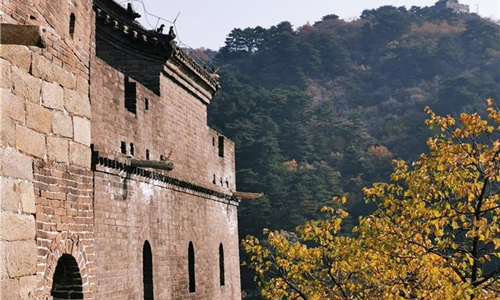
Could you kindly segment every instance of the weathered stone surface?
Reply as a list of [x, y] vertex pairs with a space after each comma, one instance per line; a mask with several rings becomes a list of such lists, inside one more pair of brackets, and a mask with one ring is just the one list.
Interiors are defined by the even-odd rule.
[[33, 180], [33, 159], [30, 157], [11, 149], [0, 148], [0, 175], [29, 180]]
[[54, 137], [51, 136], [47, 137], [47, 155], [49, 160], [53, 160], [59, 162], [67, 163], [69, 158], [68, 144], [68, 140], [64, 138]]
[[36, 272], [37, 246], [35, 240], [22, 241], [18, 241], [7, 243], [5, 249], [7, 261], [7, 267], [8, 273], [11, 278], [30, 275], [34, 275]]
[[79, 76], [77, 76], [76, 79], [76, 90], [81, 93], [83, 94], [87, 94], [89, 90], [89, 83], [88, 78]]
[[16, 146], [19, 150], [32, 155], [40, 158], [44, 158], [46, 153], [45, 136], [37, 132], [22, 126], [18, 125], [16, 128]]
[[55, 75], [54, 74], [54, 70], [55, 66], [51, 63], [51, 61], [44, 57], [40, 55], [36, 54], [34, 54], [32, 58], [32, 71], [33, 75], [46, 81], [53, 82], [54, 82]]
[[32, 183], [27, 182], [15, 179], [0, 177], [0, 206], [2, 210], [7, 211], [11, 211], [16, 212], [20, 211], [31, 214], [36, 212], [35, 205], [35, 201], [34, 188]]
[[47, 83], [49, 82], [44, 82], [42, 85], [42, 102], [43, 106], [50, 108], [61, 110], [64, 108], [64, 95], [63, 88], [57, 84]]
[[0, 88], [10, 89], [12, 87], [11, 68], [11, 64], [7, 61], [3, 59], [0, 59], [0, 79], [1, 77], [0, 84]]
[[73, 124], [71, 116], [63, 112], [55, 111], [53, 113], [53, 124], [52, 130], [54, 134], [59, 135], [66, 137], [72, 138], [73, 136]]
[[25, 213], [32, 214], [36, 213], [34, 188], [33, 183], [27, 182], [20, 182], [19, 187], [21, 195], [21, 205], [22, 211]]
[[83, 94], [69, 89], [64, 89], [64, 105], [67, 111], [75, 115], [90, 118], [91, 114], [91, 110], [90, 103], [88, 95]]
[[30, 128], [36, 131], [47, 134], [50, 133], [52, 126], [52, 114], [50, 110], [43, 107], [35, 103], [27, 102], [26, 105], [26, 110], [27, 114], [26, 119], [26, 125]]
[[9, 118], [5, 116], [1, 115], [0, 118], [0, 145], [5, 146], [11, 147], [15, 147], [15, 126], [12, 120]]
[[41, 80], [31, 75], [16, 67], [12, 67], [12, 73], [13, 89], [14, 93], [25, 98], [27, 100], [32, 102], [39, 103], [40, 98], [41, 86], [42, 83]]
[[[6, 260], [5, 245], [9, 242], [0, 241], [0, 280], [5, 279], [3, 278], [8, 278], [7, 268], [6, 264]], [[1, 289], [0, 291], [0, 296], [1, 294]]]
[[32, 275], [34, 276], [25, 276], [20, 278], [19, 281], [19, 299], [24, 300], [34, 300], [36, 299], [36, 295], [37, 279], [36, 275]]
[[18, 279], [4, 279], [0, 280], [0, 291], [1, 299], [4, 300], [19, 300], [19, 283]]
[[8, 212], [0, 212], [0, 240], [13, 241], [26, 240], [30, 240], [35, 238], [35, 220], [33, 215], [20, 214], [16, 213]]
[[91, 140], [91, 128], [90, 121], [86, 119], [78, 117], [73, 117], [74, 133], [74, 140], [87, 146], [90, 146]]
[[16, 45], [0, 45], [0, 56], [8, 61], [14, 65], [27, 72], [29, 71], [31, 64], [32, 55], [28, 47], [24, 46]]
[[91, 151], [89, 147], [82, 145], [78, 143], [70, 142], [70, 163], [71, 163], [85, 167], [90, 167], [91, 157]]
[[0, 110], [1, 114], [9, 117], [20, 122], [24, 122], [26, 113], [25, 112], [25, 102], [23, 98], [19, 96], [13, 95], [10, 91], [3, 89], [0, 90], [1, 95], [0, 104]]
[[19, 180], [2, 177], [0, 177], [0, 208], [4, 211], [12, 211], [16, 212], [20, 209], [21, 195], [19, 185]]

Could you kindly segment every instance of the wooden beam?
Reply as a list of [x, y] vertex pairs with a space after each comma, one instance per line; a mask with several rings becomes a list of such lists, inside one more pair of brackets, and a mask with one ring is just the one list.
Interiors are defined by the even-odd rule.
[[241, 192], [233, 192], [233, 196], [237, 198], [239, 198], [243, 200], [260, 200], [264, 198], [264, 194], [263, 193], [259, 193]]
[[0, 44], [5, 45], [13, 45], [36, 46], [41, 48], [45, 48], [47, 46], [43, 40], [40, 27], [35, 25], [18, 25], [14, 24], [0, 23]]
[[165, 170], [169, 171], [173, 170], [174, 166], [174, 162], [162, 161], [141, 160], [137, 159], [130, 159], [130, 165], [134, 167], [149, 168]]

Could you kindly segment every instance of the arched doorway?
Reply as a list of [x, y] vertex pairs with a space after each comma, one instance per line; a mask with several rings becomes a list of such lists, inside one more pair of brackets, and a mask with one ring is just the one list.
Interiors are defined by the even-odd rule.
[[153, 267], [152, 254], [151, 247], [148, 241], [145, 241], [143, 248], [143, 274], [144, 296], [144, 300], [154, 300], [153, 279]]
[[63, 300], [80, 299], [84, 299], [83, 292], [82, 282], [82, 278], [80, 272], [77, 262], [73, 256], [68, 254], [63, 254], [58, 260], [56, 268], [53, 277], [53, 282], [51, 291], [51, 295], [54, 300]]

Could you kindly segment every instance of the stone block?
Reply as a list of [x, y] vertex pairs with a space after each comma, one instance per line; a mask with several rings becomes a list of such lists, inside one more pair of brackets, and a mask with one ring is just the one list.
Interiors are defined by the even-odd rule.
[[0, 206], [3, 211], [12, 211], [16, 212], [19, 210], [21, 199], [21, 192], [19, 186], [20, 181], [19, 180], [2, 177], [0, 177]]
[[33, 160], [32, 158], [12, 149], [8, 149], [0, 148], [0, 175], [17, 178], [33, 181]]
[[64, 105], [67, 111], [74, 115], [90, 118], [91, 114], [91, 108], [89, 99], [88, 95], [80, 93], [76, 91], [68, 89], [64, 89]]
[[0, 45], [0, 56], [19, 68], [25, 71], [25, 72], [29, 72], [32, 56], [30, 51], [28, 47], [24, 46], [16, 45]]
[[[0, 280], [6, 278], [8, 278], [8, 276], [6, 264], [6, 260], [5, 245], [9, 242], [1, 241], [0, 242]], [[1, 296], [1, 291], [0, 294]]]
[[13, 89], [14, 93], [25, 98], [27, 100], [35, 103], [39, 103], [41, 90], [41, 84], [42, 84], [41, 80], [31, 75], [23, 70], [16, 67], [12, 67], [12, 73]]
[[19, 300], [19, 280], [17, 279], [3, 279], [1, 280], [0, 281], [0, 290], [1, 300]]
[[51, 61], [46, 58], [42, 55], [34, 54], [32, 58], [32, 71], [33, 75], [37, 77], [46, 81], [53, 82], [55, 81], [55, 75], [54, 68], [55, 68]]
[[26, 102], [26, 110], [27, 114], [26, 119], [26, 125], [30, 128], [35, 130], [39, 132], [47, 134], [51, 132], [52, 124], [52, 112], [48, 109], [47, 109], [40, 105], [30, 102]]
[[34, 275], [36, 273], [37, 257], [37, 247], [36, 242], [33, 238], [33, 240], [21, 241], [17, 241], [11, 242], [6, 244], [5, 253], [6, 251], [7, 270], [10, 277], [13, 278], [30, 275]]
[[5, 146], [11, 147], [15, 147], [15, 126], [13, 122], [10, 118], [7, 117], [2, 115], [1, 117], [0, 115], [0, 145]]
[[[76, 87], [76, 79], [75, 75], [66, 70], [65, 70], [61, 68], [57, 68], [57, 70], [55, 73], [55, 77], [54, 81], [58, 83], [62, 86], [69, 89], [75, 89]], [[85, 91], [88, 92], [88, 91], [89, 90]]]
[[50, 83], [46, 82], [43, 82], [42, 87], [42, 105], [46, 107], [61, 110], [64, 108], [64, 95], [63, 88], [57, 84]]
[[74, 140], [87, 146], [90, 146], [91, 140], [91, 125], [89, 120], [87, 119], [82, 118], [78, 117], [73, 117], [74, 135]]
[[47, 156], [49, 160], [51, 160], [59, 162], [67, 163], [69, 158], [68, 144], [68, 140], [64, 138], [54, 137], [51, 136], [47, 137]]
[[46, 153], [45, 136], [42, 134], [22, 126], [18, 125], [16, 127], [16, 146], [19, 150], [32, 155], [40, 158], [44, 158]]
[[88, 93], [89, 89], [89, 82], [87, 77], [77, 76], [76, 79], [76, 90], [81, 93], [85, 94]]
[[17, 96], [7, 90], [3, 89], [0, 91], [1, 95], [0, 104], [0, 111], [2, 115], [7, 116], [13, 119], [23, 123], [25, 120], [25, 102], [22, 97]]
[[20, 182], [19, 187], [21, 195], [21, 206], [22, 210], [24, 213], [33, 214], [36, 212], [35, 201], [36, 203], [33, 183], [27, 182]]
[[16, 213], [8, 212], [0, 212], [0, 240], [13, 241], [27, 240], [31, 240], [35, 238], [35, 220], [33, 215], [20, 214]]
[[34, 276], [25, 276], [20, 278], [19, 281], [19, 299], [24, 300], [34, 300], [36, 299], [36, 295], [37, 279], [36, 275], [32, 275]]
[[0, 79], [1, 77], [0, 84], [0, 88], [10, 89], [12, 87], [11, 64], [7, 61], [3, 59], [0, 59]]
[[72, 142], [70, 142], [70, 163], [90, 168], [91, 160], [91, 151], [89, 147], [78, 143]]
[[57, 135], [60, 135], [66, 137], [72, 138], [73, 136], [73, 124], [71, 116], [63, 112], [54, 111], [53, 114], [53, 123], [52, 132]]

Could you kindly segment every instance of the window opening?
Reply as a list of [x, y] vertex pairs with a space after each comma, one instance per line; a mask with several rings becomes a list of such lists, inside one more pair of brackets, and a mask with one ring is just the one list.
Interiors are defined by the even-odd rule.
[[189, 292], [193, 293], [194, 292], [196, 291], [195, 274], [195, 256], [194, 247], [192, 242], [189, 242], [188, 253], [188, 262], [189, 282]]
[[74, 14], [72, 12], [70, 15], [69, 29], [69, 33], [72, 39], [74, 37], [75, 27], [76, 18]]
[[134, 156], [134, 152], [135, 152], [134, 148], [134, 144], [132, 143], [130, 143], [130, 155]]
[[121, 152], [122, 154], [126, 154], [126, 144], [123, 140], [121, 143]]
[[224, 256], [224, 252], [223, 245], [224, 244], [220, 243], [219, 250], [219, 269], [220, 281], [220, 285], [223, 286], [225, 285], [225, 275]]
[[153, 279], [153, 267], [152, 254], [151, 247], [148, 241], [145, 241], [143, 248], [143, 280], [144, 296], [144, 300], [154, 300]]
[[135, 114], [136, 114], [136, 82], [134, 82], [130, 81], [129, 77], [125, 77], [125, 106], [127, 110]]
[[149, 160], [150, 160], [150, 152], [148, 148], [146, 151], [146, 159]]
[[147, 98], [145, 98], [145, 110], [149, 110], [149, 99]]
[[224, 157], [224, 138], [223, 136], [219, 136], [218, 139], [218, 147], [219, 155], [220, 157]]

